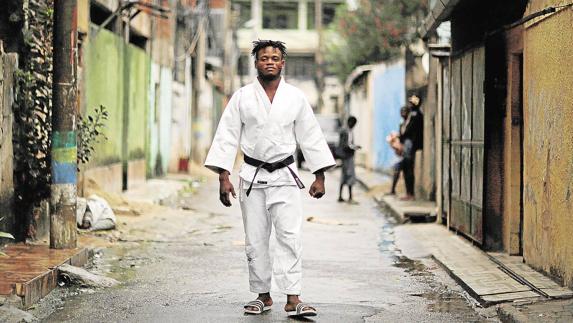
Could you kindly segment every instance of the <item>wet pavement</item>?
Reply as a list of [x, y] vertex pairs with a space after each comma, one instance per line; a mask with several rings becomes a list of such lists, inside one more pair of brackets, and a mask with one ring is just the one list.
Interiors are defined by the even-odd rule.
[[[248, 291], [248, 273], [244, 248], [242, 222], [237, 200], [231, 208], [224, 208], [218, 201], [218, 182], [211, 177], [198, 187], [197, 182], [168, 203], [171, 207], [155, 208], [138, 218], [120, 218], [121, 233], [112, 247], [103, 249], [96, 253], [91, 270], [123, 281], [119, 287], [97, 290], [63, 286], [55, 291], [29, 311], [44, 322], [56, 322], [298, 322], [475, 322], [498, 321], [491, 310], [480, 309], [472, 299], [430, 258], [410, 259], [403, 255], [394, 237], [395, 220], [381, 211], [368, 195], [358, 189], [356, 198], [361, 204], [336, 203], [339, 172], [327, 173], [327, 195], [321, 200], [312, 200], [305, 191], [305, 209], [303, 272], [303, 300], [317, 307], [320, 316], [312, 319], [288, 319], [283, 309], [285, 297], [276, 292], [271, 292], [275, 302], [272, 310], [260, 316], [244, 316], [241, 305], [257, 297]], [[311, 174], [303, 173], [303, 180], [309, 187], [312, 180]]]

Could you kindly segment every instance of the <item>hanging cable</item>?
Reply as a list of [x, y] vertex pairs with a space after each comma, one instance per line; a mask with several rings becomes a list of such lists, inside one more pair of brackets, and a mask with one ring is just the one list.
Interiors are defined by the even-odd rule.
[[504, 31], [508, 30], [532, 20], [541, 16], [550, 15], [554, 14], [566, 8], [573, 6], [573, 2], [566, 4], [557, 6], [553, 6], [549, 7], [537, 12], [528, 15], [520, 19], [513, 23], [504, 26], [491, 32], [487, 33], [487, 36], [491, 36]]

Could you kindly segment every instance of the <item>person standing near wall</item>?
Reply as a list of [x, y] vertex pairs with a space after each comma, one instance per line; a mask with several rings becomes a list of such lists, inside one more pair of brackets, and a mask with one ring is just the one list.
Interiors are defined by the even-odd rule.
[[396, 188], [400, 175], [403, 171], [403, 161], [404, 145], [400, 141], [400, 137], [404, 132], [408, 116], [410, 110], [408, 106], [403, 106], [400, 110], [400, 112], [402, 119], [399, 126], [399, 132], [393, 132], [389, 134], [386, 138], [387, 141], [396, 154], [396, 160], [392, 167], [393, 174], [391, 190], [386, 195], [396, 195]]
[[400, 141], [403, 145], [403, 153], [402, 168], [404, 176], [406, 189], [406, 195], [400, 198], [402, 200], [414, 200], [414, 189], [415, 179], [414, 175], [415, 157], [416, 151], [423, 148], [423, 130], [424, 126], [423, 121], [423, 115], [420, 109], [420, 99], [416, 96], [411, 96], [408, 100], [408, 104], [410, 111], [404, 126], [403, 132], [400, 136]]

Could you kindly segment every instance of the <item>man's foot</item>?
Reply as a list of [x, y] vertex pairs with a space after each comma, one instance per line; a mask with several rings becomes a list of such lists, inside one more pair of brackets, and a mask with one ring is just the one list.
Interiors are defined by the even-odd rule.
[[337, 201], [340, 202], [344, 202], [345, 200], [341, 197], [339, 197]]
[[407, 195], [400, 197], [400, 200], [403, 201], [412, 201], [416, 198], [412, 195], [407, 194]]
[[261, 314], [266, 311], [270, 309], [273, 304], [272, 298], [271, 298], [270, 294], [259, 294], [259, 297], [255, 300], [248, 303], [244, 306], [244, 312], [248, 314], [254, 314], [256, 315]]
[[385, 195], [383, 196], [387, 196], [396, 195], [396, 192], [395, 191], [391, 191], [383, 194]]
[[353, 205], [357, 205], [360, 203], [352, 199], [350, 199], [346, 202], [349, 204]]
[[317, 310], [313, 307], [308, 305], [297, 299], [296, 301], [292, 302], [287, 302], [287, 303], [284, 308], [287, 313], [288, 316], [316, 316], [317, 314]]

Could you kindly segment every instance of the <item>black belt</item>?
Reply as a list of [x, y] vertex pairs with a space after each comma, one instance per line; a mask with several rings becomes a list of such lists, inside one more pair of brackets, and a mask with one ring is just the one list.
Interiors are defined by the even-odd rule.
[[292, 155], [280, 161], [272, 163], [264, 162], [250, 157], [244, 154], [244, 161], [248, 164], [257, 168], [254, 175], [250, 185], [246, 193], [247, 197], [251, 191], [257, 175], [260, 169], [263, 168], [269, 172], [273, 172], [274, 171], [282, 168], [287, 167], [294, 179], [298, 187], [301, 189], [305, 187], [301, 180], [296, 174], [288, 165], [294, 163], [294, 158]]

